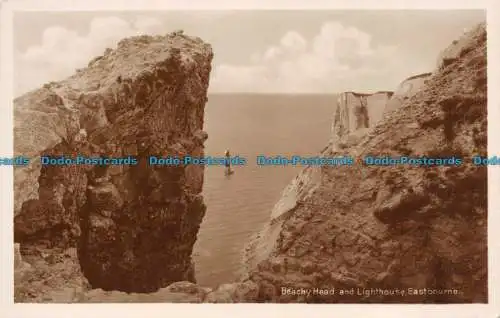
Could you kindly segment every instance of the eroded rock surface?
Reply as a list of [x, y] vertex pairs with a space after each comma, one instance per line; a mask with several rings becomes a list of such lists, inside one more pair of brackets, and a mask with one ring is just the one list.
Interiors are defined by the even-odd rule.
[[[325, 303], [354, 302], [458, 303], [487, 302], [487, 168], [471, 165], [468, 161], [460, 166], [423, 168], [414, 166], [339, 166], [322, 168], [320, 184], [302, 203], [283, 215], [275, 243], [266, 243], [273, 248], [266, 251], [267, 257], [250, 270], [249, 277], [259, 285], [258, 302], [321, 302]], [[477, 154], [486, 155], [487, 143], [486, 28], [483, 23], [462, 39], [460, 49], [452, 61], [440, 65], [433, 74], [423, 74], [405, 81], [392, 97], [404, 97], [378, 108], [377, 113], [384, 113], [379, 122], [371, 126], [368, 113], [369, 106], [359, 94], [346, 93], [341, 96], [340, 105], [343, 97], [354, 99], [353, 107], [336, 108], [335, 116], [342, 125], [333, 127], [334, 143], [325, 154], [330, 156], [349, 155], [353, 156], [376, 155], [446, 157], [456, 156], [467, 158]], [[337, 294], [296, 294], [284, 292], [282, 288], [313, 290], [317, 288], [324, 290], [337, 289]], [[405, 290], [406, 294], [365, 293], [378, 288], [388, 291]], [[416, 290], [425, 288], [446, 292], [442, 293], [423, 292], [410, 294], [410, 289]], [[339, 289], [354, 290], [353, 295], [339, 295]], [[356, 134], [350, 141], [338, 148], [339, 142]], [[408, 83], [418, 84], [408, 89]], [[248, 259], [256, 252], [251, 249]]]
[[299, 207], [308, 199], [321, 184], [321, 169], [318, 167], [308, 167], [301, 172], [283, 191], [280, 199], [275, 205], [272, 211], [269, 222], [265, 224], [261, 230], [253, 236], [243, 252], [243, 275], [251, 269], [256, 267], [259, 263], [267, 259], [275, 249], [277, 245], [284, 221]]
[[[245, 254], [249, 272], [240, 281], [222, 285], [214, 290], [198, 286], [184, 277], [191, 278], [190, 254], [195, 237], [191, 236], [204, 212], [200, 191], [203, 174], [195, 169], [156, 169], [113, 167], [103, 172], [84, 167], [75, 171], [56, 168], [38, 170], [34, 167], [16, 172], [16, 187], [20, 181], [29, 193], [16, 196], [16, 237], [21, 244], [21, 253], [16, 253], [16, 299], [48, 302], [324, 302], [397, 302], [420, 303], [487, 302], [487, 168], [464, 165], [455, 167], [355, 167], [341, 166], [319, 169], [307, 168], [286, 188], [267, 225], [252, 241]], [[482, 24], [463, 38], [456, 59], [440, 65], [432, 75], [416, 76], [419, 86], [410, 91], [396, 90], [397, 106], [387, 108], [388, 92], [369, 102], [350, 92], [343, 95], [359, 98], [355, 107], [340, 109], [342, 126], [333, 126], [333, 143], [324, 148], [323, 155], [388, 155], [467, 156], [486, 153], [487, 138], [486, 105], [486, 29]], [[194, 57], [194, 75], [174, 84], [184, 88], [160, 103], [161, 96], [146, 109], [138, 102], [138, 111], [126, 102], [128, 82], [120, 74], [113, 80], [83, 76], [92, 72], [84, 70], [65, 83], [77, 83], [80, 88], [91, 84], [123, 102], [124, 107], [106, 108], [97, 95], [85, 94], [77, 103], [70, 93], [78, 90], [71, 85], [51, 84], [52, 91], [36, 90], [16, 102], [29, 112], [39, 98], [70, 108], [76, 107], [77, 118], [81, 118], [80, 104], [95, 105], [85, 110], [86, 119], [75, 122], [69, 119], [64, 129], [55, 133], [46, 129], [46, 140], [30, 136], [32, 145], [24, 146], [16, 134], [17, 153], [62, 153], [72, 149], [91, 154], [112, 154], [125, 144], [124, 154], [201, 153], [206, 134], [201, 131], [204, 93], [193, 99], [188, 98], [190, 88], [206, 89], [211, 51], [200, 41], [177, 35], [157, 40], [177, 43], [182, 51]], [[458, 294], [378, 295], [362, 293], [372, 288], [384, 290], [430, 288], [441, 290], [457, 290]], [[166, 138], [166, 143], [155, 143], [158, 132], [151, 123], [167, 117], [169, 124], [187, 133]], [[283, 288], [354, 289], [354, 295], [296, 294], [283, 292]], [[81, 243], [80, 261], [90, 280], [106, 283], [91, 290], [81, 273], [74, 247], [62, 248]], [[148, 185], [163, 186], [161, 180], [170, 180], [161, 197]], [[161, 259], [164, 271], [145, 273], [153, 267], [142, 260], [154, 264]], [[166, 252], [186, 257], [175, 264], [165, 258]], [[64, 113], [51, 109], [49, 119], [56, 123]], [[99, 63], [119, 51], [109, 51], [89, 64]], [[113, 84], [121, 89], [123, 94], [108, 93]], [[20, 121], [15, 123], [19, 132], [30, 128]], [[106, 291], [107, 286], [116, 286], [128, 292]], [[153, 46], [156, 52], [163, 52], [164, 45]], [[143, 48], [142, 41], [127, 43]], [[175, 61], [180, 68], [188, 58]], [[111, 68], [113, 75], [123, 68]], [[139, 285], [132, 285], [128, 273]], [[168, 78], [169, 68], [160, 78]], [[172, 79], [155, 84], [172, 83]]]
[[[115, 49], [109, 49], [71, 77], [58, 83], [51, 83], [15, 99], [15, 154], [32, 157], [31, 166], [15, 168], [15, 241], [20, 243], [25, 255], [34, 255], [37, 248], [59, 249], [78, 248], [78, 260], [85, 276], [93, 288], [134, 292], [151, 292], [177, 281], [195, 281], [191, 253], [205, 209], [201, 192], [203, 180], [203, 166], [148, 166], [147, 156], [203, 155], [203, 143], [207, 137], [203, 129], [204, 109], [213, 54], [210, 46], [199, 39], [175, 33], [164, 36], [137, 36], [120, 41]], [[111, 166], [86, 165], [40, 166], [39, 156], [72, 157], [78, 154], [89, 157], [122, 157], [135, 156], [139, 163]], [[37, 298], [25, 294], [24, 298]]]
[[432, 73], [425, 73], [421, 74], [415, 75], [404, 80], [399, 86], [391, 97], [387, 104], [385, 108], [385, 113], [390, 112], [396, 109], [400, 108], [403, 103], [417, 93], [427, 84], [428, 80]]
[[378, 92], [373, 94], [369, 94], [350, 92], [344, 92], [339, 95], [337, 102], [333, 111], [334, 115], [332, 123], [332, 132], [331, 141], [335, 146], [344, 141], [348, 135], [355, 135], [359, 132], [374, 126], [381, 120], [384, 114], [386, 104], [393, 94], [392, 92]]

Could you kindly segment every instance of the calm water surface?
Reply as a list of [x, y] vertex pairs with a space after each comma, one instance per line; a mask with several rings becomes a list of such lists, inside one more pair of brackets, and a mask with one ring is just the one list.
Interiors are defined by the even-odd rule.
[[225, 176], [223, 167], [209, 166], [205, 169], [205, 174], [203, 195], [207, 206], [207, 211], [199, 232], [193, 255], [196, 266], [197, 281], [202, 285], [213, 287], [236, 279], [241, 260], [241, 253], [250, 236], [268, 220], [270, 212], [284, 188], [301, 169], [292, 167], [260, 167], [256, 165], [256, 155], [295, 155], [314, 156], [325, 146], [329, 138], [333, 107], [336, 99], [334, 95], [304, 95], [300, 96], [282, 95], [216, 95], [209, 97], [205, 112], [205, 129], [209, 135], [205, 150], [207, 156], [223, 156], [226, 149], [230, 149], [232, 156], [238, 155], [246, 158], [248, 163], [244, 166], [234, 166], [235, 173], [229, 177]]

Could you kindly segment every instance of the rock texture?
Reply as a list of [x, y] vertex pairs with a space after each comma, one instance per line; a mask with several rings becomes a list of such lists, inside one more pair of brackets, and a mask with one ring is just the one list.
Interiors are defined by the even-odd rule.
[[312, 166], [303, 170], [284, 190], [279, 201], [275, 205], [272, 211], [269, 222], [257, 233], [253, 236], [243, 252], [243, 273], [247, 273], [252, 269], [257, 267], [260, 263], [268, 258], [277, 246], [279, 237], [282, 230], [283, 223], [295, 210], [301, 206], [305, 200], [311, 196], [314, 191], [318, 188], [321, 182], [321, 170], [317, 167]]
[[210, 303], [235, 303], [256, 302], [258, 295], [258, 285], [251, 281], [228, 284], [222, 284], [215, 290], [208, 288], [201, 287], [191, 282], [185, 281], [180, 281], [172, 284], [153, 293], [128, 293], [112, 291], [104, 291], [101, 289], [95, 289], [81, 295], [77, 302], [94, 303], [125, 303], [129, 302], [140, 303], [199, 303], [203, 302]]
[[369, 94], [350, 92], [344, 92], [339, 95], [336, 106], [334, 110], [334, 117], [332, 123], [332, 143], [336, 145], [341, 142], [344, 137], [351, 134], [356, 135], [357, 132], [364, 131], [368, 128], [372, 127], [378, 123], [382, 118], [385, 110], [386, 104], [393, 94], [393, 92], [378, 92], [373, 94]]
[[396, 109], [400, 108], [403, 103], [421, 90], [432, 73], [425, 73], [413, 76], [404, 80], [394, 92], [390, 91], [378, 92], [372, 94], [352, 92], [344, 92], [340, 94], [334, 109], [334, 117], [332, 123], [332, 133], [330, 142], [332, 149], [337, 150], [348, 148], [355, 144], [384, 118], [385, 115]]
[[428, 80], [432, 73], [425, 73], [412, 76], [406, 79], [401, 83], [388, 102], [384, 110], [386, 113], [392, 111], [401, 107], [403, 103], [414, 95], [422, 89], [426, 85]]
[[473, 28], [469, 31], [465, 31], [463, 35], [459, 38], [453, 41], [452, 44], [445, 48], [438, 57], [437, 62], [437, 69], [442, 69], [448, 66], [456, 60], [461, 58], [471, 50], [474, 48], [474, 43], [476, 37], [480, 36], [483, 31], [481, 28]]
[[[221, 285], [214, 290], [198, 286], [192, 282], [190, 254], [204, 209], [199, 193], [204, 172], [194, 169], [146, 169], [142, 166], [104, 171], [83, 167], [76, 171], [55, 168], [38, 170], [34, 167], [16, 172], [16, 185], [30, 192], [16, 195], [16, 240], [21, 243], [21, 252], [16, 254], [16, 300], [67, 302], [268, 302], [365, 303], [384, 302], [431, 303], [487, 302], [487, 168], [466, 164], [461, 166], [425, 168], [418, 167], [354, 166], [307, 168], [287, 187], [272, 213], [270, 222], [252, 240], [244, 254], [248, 272], [240, 281]], [[16, 101], [20, 112], [46, 113], [47, 126], [45, 139], [30, 135], [31, 145], [16, 131], [16, 151], [55, 154], [72, 150], [94, 154], [114, 154], [117, 149], [140, 156], [146, 153], [169, 154], [183, 152], [200, 153], [206, 134], [202, 133], [203, 107], [212, 52], [202, 41], [176, 34], [165, 38], [135, 38], [121, 43], [128, 48], [120, 59], [120, 47], [91, 62], [108, 64], [111, 77], [96, 76], [91, 66], [65, 82], [33, 92]], [[400, 155], [457, 156], [486, 155], [487, 145], [486, 28], [481, 24], [461, 40], [460, 49], [434, 72], [407, 79], [395, 93], [362, 94], [349, 92], [342, 95], [335, 109], [331, 143], [321, 152], [326, 156]], [[151, 49], [155, 52], [152, 65], [168, 65], [162, 75], [147, 75], [153, 82], [145, 94], [135, 94], [138, 82], [117, 72]], [[440, 290], [457, 290], [457, 294], [427, 293], [398, 295], [365, 293], [378, 288], [390, 291], [424, 288]], [[283, 288], [311, 290], [315, 288], [353, 290], [353, 294], [282, 293]], [[81, 265], [93, 289], [82, 276], [73, 245], [78, 245]], [[132, 102], [131, 96], [146, 96], [150, 102]], [[15, 129], [28, 132], [29, 127], [18, 120]], [[100, 94], [89, 94], [90, 83]], [[161, 197], [156, 193], [154, 186], [163, 188]], [[407, 90], [407, 83], [418, 84]], [[110, 96], [104, 103], [99, 96]]]
[[[467, 160], [462, 166], [429, 168], [402, 166], [342, 166], [321, 168], [320, 182], [304, 179], [301, 186], [290, 185], [291, 193], [308, 193], [299, 204], [277, 205], [280, 227], [276, 232], [268, 230], [275, 222], [274, 216], [263, 232], [272, 233], [253, 243], [247, 251], [246, 260], [256, 259], [263, 250], [266, 255], [248, 275], [259, 287], [258, 302], [317, 302], [322, 303], [357, 302], [456, 303], [487, 302], [487, 167], [472, 166]], [[374, 106], [376, 117], [369, 115], [370, 104], [364, 100], [368, 95], [348, 93], [342, 94], [334, 114], [333, 141], [323, 154], [332, 156], [349, 155], [356, 157], [367, 155], [407, 155], [437, 157], [487, 155], [487, 140], [486, 29], [484, 23], [466, 35], [460, 50], [432, 74], [423, 74], [405, 81], [384, 107]], [[282, 293], [282, 287], [297, 289], [337, 289], [336, 295]], [[406, 290], [406, 295], [362, 293], [373, 288], [387, 291]], [[408, 294], [409, 288], [417, 289], [424, 288], [448, 292]], [[339, 295], [338, 289], [353, 290], [353, 294]], [[282, 206], [288, 206], [287, 213], [282, 213]], [[345, 144], [345, 138], [357, 135]], [[406, 90], [408, 83], [417, 84]], [[265, 242], [276, 237], [276, 242]]]
[[[213, 55], [211, 47], [200, 39], [176, 33], [163, 36], [137, 36], [120, 41], [115, 49], [109, 49], [71, 77], [58, 83], [51, 83], [15, 99], [15, 154], [35, 158], [29, 167], [18, 167], [15, 171], [15, 241], [21, 244], [23, 255], [36, 256], [40, 248], [50, 249], [55, 256], [70, 248], [78, 247], [78, 260], [73, 256], [72, 261], [80, 265], [84, 275], [93, 288], [131, 292], [153, 292], [175, 281], [194, 281], [194, 270], [191, 260], [192, 249], [205, 209], [201, 192], [203, 180], [203, 166], [178, 166], [170, 167], [148, 166], [147, 157], [151, 155], [161, 156], [190, 154], [196, 156], [203, 154], [203, 143], [207, 136], [203, 129], [204, 108]], [[135, 156], [139, 160], [137, 165], [104, 166], [92, 165], [40, 166], [37, 156], [72, 156], [77, 154], [92, 157], [120, 157]], [[21, 299], [36, 300], [34, 296], [18, 294]]]

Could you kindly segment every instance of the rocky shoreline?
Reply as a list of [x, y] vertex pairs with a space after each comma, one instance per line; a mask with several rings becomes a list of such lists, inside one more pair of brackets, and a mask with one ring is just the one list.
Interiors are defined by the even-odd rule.
[[[487, 228], [486, 167], [463, 166], [429, 169], [393, 167], [310, 167], [303, 170], [288, 186], [270, 214], [269, 222], [253, 236], [242, 254], [244, 272], [240, 281], [221, 285], [214, 290], [196, 285], [191, 262], [192, 247], [204, 212], [203, 198], [199, 197], [204, 171], [184, 169], [164, 172], [164, 177], [142, 170], [148, 177], [144, 183], [132, 183], [139, 174], [120, 170], [103, 173], [99, 171], [36, 170], [16, 170], [16, 241], [15, 302], [202, 302], [413, 303], [487, 303]], [[84, 69], [63, 84], [53, 84], [20, 98], [16, 105], [36, 105], [40, 109], [18, 108], [31, 116], [42, 108], [53, 127], [39, 130], [46, 133], [26, 142], [27, 129], [36, 127], [36, 117], [22, 127], [22, 114], [16, 114], [16, 153], [36, 156], [50, 148], [52, 154], [72, 150], [111, 154], [123, 143], [119, 135], [138, 141], [134, 148], [139, 154], [144, 143], [152, 143], [142, 151], [165, 153], [202, 153], [206, 136], [203, 132], [203, 115], [212, 51], [201, 39], [174, 34], [163, 38], [142, 37], [122, 42], [124, 56], [137, 58], [137, 77], [141, 78], [144, 54], [159, 54], [158, 63], [174, 61], [149, 84], [127, 80], [116, 72], [122, 68], [114, 50], [90, 63], [89, 67], [102, 60], [111, 67], [111, 76], [103, 80], [98, 74]], [[327, 156], [377, 154], [440, 156], [486, 154], [487, 143], [486, 102], [486, 26], [481, 24], [448, 47], [438, 59], [436, 70], [406, 79], [395, 91], [370, 94], [347, 92], [341, 94], [332, 113], [331, 141], [320, 154]], [[413, 289], [460, 290], [458, 294], [405, 294], [349, 295], [290, 292], [300, 290], [331, 290], [336, 289], [384, 290]], [[147, 127], [170, 127], [171, 136], [165, 136], [167, 149], [154, 148], [158, 141], [145, 130], [117, 131], [111, 141], [105, 133], [120, 125], [130, 128], [139, 116]], [[136, 211], [153, 205], [150, 215], [165, 220], [159, 231], [152, 231], [147, 220], [136, 218]], [[148, 183], [176, 179], [161, 189], [171, 194], [167, 205], [149, 187], [145, 193], [140, 191]], [[74, 97], [76, 90], [90, 84], [95, 92]], [[152, 266], [158, 260], [166, 270], [151, 277]], [[162, 92], [149, 102], [136, 99], [151, 94], [151, 90]], [[179, 235], [167, 236], [167, 244], [155, 245], [154, 240], [165, 239], [166, 230]], [[155, 118], [176, 118], [173, 122], [155, 124]], [[117, 283], [127, 275], [141, 283]], [[109, 99], [100, 99], [99, 94], [111, 87], [110, 91]], [[115, 105], [121, 97], [126, 110], [121, 112]], [[171, 87], [163, 86], [173, 81], [169, 76], [183, 79]], [[69, 106], [75, 111], [69, 113], [59, 106]], [[111, 255], [105, 247], [121, 252]], [[82, 222], [82, 212], [91, 215]], [[97, 286], [106, 274], [106, 284]], [[86, 143], [79, 137], [84, 129]]]

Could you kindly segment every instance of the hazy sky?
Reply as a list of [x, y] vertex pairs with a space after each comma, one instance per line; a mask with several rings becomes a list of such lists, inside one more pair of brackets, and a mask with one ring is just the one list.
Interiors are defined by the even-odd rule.
[[84, 67], [92, 57], [102, 54], [105, 48], [114, 47], [119, 39], [132, 35], [143, 34], [163, 34], [182, 28], [186, 34], [198, 36], [212, 44], [215, 54], [209, 92], [269, 92], [296, 93], [307, 92], [330, 93], [347, 90], [363, 91], [392, 90], [405, 78], [412, 75], [433, 70], [439, 52], [467, 29], [485, 20], [484, 11], [388, 11], [384, 10], [358, 11], [239, 11], [129, 12], [30, 12], [16, 13], [14, 19], [15, 63], [15, 87], [17, 96], [46, 82], [60, 80], [72, 74], [76, 68]]

